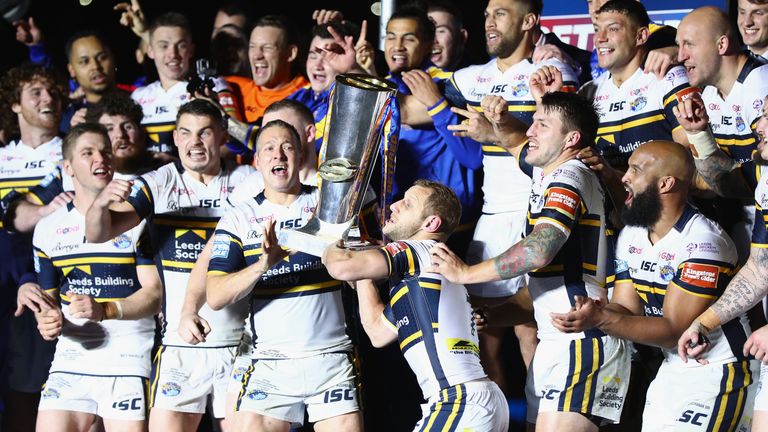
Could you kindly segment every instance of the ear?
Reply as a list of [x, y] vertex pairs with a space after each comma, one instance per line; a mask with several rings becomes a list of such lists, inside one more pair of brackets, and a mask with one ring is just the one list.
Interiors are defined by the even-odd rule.
[[69, 160], [65, 159], [63, 161], [63, 168], [64, 170], [69, 176], [74, 178], [74, 171]]
[[466, 44], [466, 43], [468, 40], [468, 32], [465, 28], [461, 28], [459, 31], [461, 42], [462, 40], [462, 44]]
[[663, 194], [671, 192], [677, 189], [677, 179], [673, 176], [665, 176], [658, 179], [658, 184], [659, 194]]
[[430, 233], [434, 233], [438, 232], [442, 224], [442, 221], [440, 217], [436, 215], [429, 215], [424, 221], [422, 225], [423, 230]]
[[305, 131], [306, 141], [310, 142], [314, 141], [317, 131], [316, 127], [314, 123], [310, 123], [305, 127]]
[[718, 38], [717, 42], [718, 54], [722, 56], [726, 54], [729, 50], [730, 46], [728, 38], [726, 35], [722, 35]]
[[154, 50], [152, 45], [150, 42], [147, 46], [146, 51], [147, 56], [151, 59], [154, 60], [155, 58]]
[[645, 26], [638, 29], [636, 40], [636, 46], [643, 46], [647, 41], [649, 37], [650, 33], [649, 28]]
[[570, 131], [566, 136], [564, 148], [563, 149], [567, 149], [574, 148], [581, 144], [581, 133], [578, 131]]
[[524, 16], [522, 24], [522, 30], [525, 31], [529, 31], [534, 28], [534, 26], [538, 23], [539, 19], [538, 15], [532, 13], [528, 13]]
[[12, 111], [17, 114], [21, 113], [21, 107], [20, 103], [14, 103], [11, 107]]
[[75, 79], [75, 71], [73, 67], [72, 67], [70, 63], [67, 63], [67, 69], [70, 76], [70, 78]]
[[297, 58], [298, 54], [298, 46], [293, 44], [289, 46], [289, 53], [288, 62], [292, 62]]

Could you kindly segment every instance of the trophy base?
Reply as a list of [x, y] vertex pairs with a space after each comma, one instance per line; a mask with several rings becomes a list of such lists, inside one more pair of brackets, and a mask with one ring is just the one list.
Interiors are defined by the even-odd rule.
[[278, 242], [280, 246], [319, 257], [322, 257], [327, 247], [343, 239], [346, 240], [349, 231], [353, 221], [351, 220], [345, 223], [339, 224], [331, 224], [323, 222], [316, 218], [312, 218], [307, 225], [297, 230], [286, 229], [281, 231], [278, 236]]

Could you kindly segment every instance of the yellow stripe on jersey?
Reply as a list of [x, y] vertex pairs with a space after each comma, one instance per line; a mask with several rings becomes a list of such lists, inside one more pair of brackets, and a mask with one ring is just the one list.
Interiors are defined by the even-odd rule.
[[635, 127], [644, 125], [660, 121], [664, 119], [664, 115], [660, 114], [656, 115], [639, 119], [618, 125], [611, 126], [607, 126], [599, 128], [597, 134], [599, 139], [603, 134], [606, 134], [618, 132]]
[[535, 219], [535, 224], [538, 224], [539, 221], [547, 221], [552, 223], [563, 228], [566, 232], [566, 233], [570, 233], [571, 229], [567, 226], [559, 221], [553, 218], [545, 217], [539, 217]]
[[727, 372], [728, 376], [726, 381], [726, 385], [723, 394], [720, 398], [721, 401], [720, 406], [715, 418], [715, 422], [713, 426], [712, 430], [718, 431], [722, 425], [728, 403], [728, 397], [733, 390], [733, 383], [735, 375], [735, 371], [733, 363], [727, 364]]
[[427, 69], [427, 73], [429, 74], [431, 78], [436, 78], [440, 79], [445, 80], [452, 78], [452, 72], [448, 72], [436, 67], [432, 66]]
[[191, 269], [195, 266], [195, 262], [185, 262], [169, 260], [162, 260], [161, 262], [162, 266], [167, 267], [173, 267], [178, 268]]
[[423, 336], [423, 334], [421, 330], [420, 330], [405, 338], [400, 344], [400, 348], [401, 350], [411, 342], [416, 339]]
[[731, 139], [719, 138], [715, 137], [715, 140], [718, 145], [744, 146], [748, 146], [752, 145], [756, 142], [755, 138], [749, 137], [751, 138], [737, 139], [735, 138]]
[[179, 238], [180, 237], [188, 232], [191, 232], [195, 234], [199, 237], [204, 240], [207, 240], [206, 230], [184, 229], [176, 229], [175, 232], [175, 238]]
[[169, 124], [149, 125], [151, 124], [144, 125], [145, 130], [149, 133], [153, 133], [157, 134], [158, 133], [171, 132], [175, 130], [176, 126], [175, 122]]
[[666, 287], [664, 288], [659, 288], [641, 284], [635, 283], [634, 282], [634, 286], [636, 290], [636, 291], [641, 292], [656, 294], [665, 295], [666, 291]]
[[581, 225], [585, 225], [599, 227], [601, 226], [601, 222], [600, 220], [586, 219], [582, 218], [578, 223]]
[[507, 153], [509, 152], [505, 149], [499, 146], [495, 145], [488, 145], [484, 144], [483, 146], [482, 144], [482, 150], [483, 152], [496, 153]]
[[[116, 301], [125, 300], [125, 297], [121, 297], [119, 298], [94, 298], [93, 300], [97, 302], [97, 303], [112, 302]], [[70, 297], [65, 294], [60, 294], [60, 298], [65, 301], [70, 302]]]
[[448, 399], [447, 389], [443, 389], [441, 392], [441, 396], [437, 403], [435, 404], [433, 413], [430, 415], [429, 420], [423, 430], [426, 431], [430, 431], [434, 424], [442, 409], [443, 401]]
[[296, 286], [288, 289], [282, 288], [270, 288], [260, 287], [255, 289], [254, 292], [257, 296], [261, 296], [263, 294], [271, 295], [278, 294], [283, 294], [304, 292], [318, 290], [338, 285], [340, 282], [333, 280], [314, 284], [302, 285]]
[[0, 188], [5, 189], [11, 189], [28, 188], [36, 186], [41, 183], [41, 177], [36, 179], [18, 180], [9, 179], [11, 180], [0, 181]]
[[67, 259], [61, 259], [53, 258], [52, 260], [54, 265], [58, 267], [75, 266], [86, 264], [135, 264], [135, 256], [115, 257], [89, 256], [91, 257], [83, 257]]
[[419, 283], [420, 287], [425, 288], [437, 290], [441, 290], [441, 285], [440, 283], [436, 283], [420, 281]]
[[153, 378], [153, 380], [150, 386], [149, 405], [148, 403], [147, 409], [151, 408], [154, 404], [154, 400], [156, 395], [159, 377], [160, 375], [160, 370], [162, 354], [165, 350], [165, 347], [161, 345], [158, 350], [153, 361], [154, 368], [156, 372]]
[[408, 287], [404, 286], [399, 290], [391, 297], [390, 301], [390, 305], [394, 305], [400, 298], [409, 292]]
[[452, 405], [451, 412], [441, 432], [448, 432], [450, 431], [457, 416], [460, 408], [463, 402], [463, 394], [462, 390], [461, 385], [456, 385], [456, 398]]
[[207, 273], [207, 275], [226, 275], [230, 273], [228, 273], [224, 271], [218, 270], [209, 270]]
[[596, 265], [584, 262], [582, 264], [583, 269], [589, 270], [592, 271], [597, 271], [597, 267]]
[[407, 274], [411, 275], [415, 275], [416, 270], [415, 269], [415, 264], [412, 250], [408, 247], [405, 251], [407, 259], [408, 265], [408, 269]]

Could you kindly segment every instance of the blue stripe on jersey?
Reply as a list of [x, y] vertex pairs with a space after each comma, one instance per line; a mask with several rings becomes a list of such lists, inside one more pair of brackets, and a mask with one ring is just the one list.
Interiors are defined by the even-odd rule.
[[743, 354], [743, 348], [749, 336], [746, 332], [743, 325], [741, 323], [739, 317], [737, 317], [723, 325], [721, 327], [723, 334], [729, 345], [732, 353], [734, 353], [735, 357], [740, 360], [745, 358]]
[[559, 396], [558, 411], [588, 413], [593, 406], [595, 395], [598, 391], [598, 373], [604, 361], [604, 346], [601, 338], [587, 338], [570, 341], [569, 349], [569, 369], [565, 389]]
[[719, 395], [711, 412], [712, 416], [707, 426], [707, 432], [734, 431], [737, 424], [743, 413], [747, 397], [748, 387], [754, 379], [750, 370], [748, 360], [743, 360], [736, 362], [722, 365], [723, 370]]
[[456, 431], [466, 407], [466, 397], [467, 393], [465, 384], [461, 384], [441, 390], [439, 399], [430, 406], [429, 414], [425, 416], [422, 426], [418, 431], [429, 432], [433, 431], [448, 432]]
[[422, 340], [440, 388], [448, 387], [449, 383], [441, 366], [437, 351], [437, 344], [433, 334], [436, 332], [435, 324], [439, 325], [437, 321], [439, 308], [440, 294], [438, 290], [428, 289], [431, 293], [428, 295], [420, 285], [418, 278], [410, 278], [405, 281], [409, 291], [406, 295], [409, 300], [414, 311], [414, 318], [416, 319], [418, 328], [422, 331]]
[[755, 221], [753, 228], [751, 241], [752, 243], [752, 247], [768, 248], [768, 210], [763, 210], [760, 205], [756, 203], [755, 208]]

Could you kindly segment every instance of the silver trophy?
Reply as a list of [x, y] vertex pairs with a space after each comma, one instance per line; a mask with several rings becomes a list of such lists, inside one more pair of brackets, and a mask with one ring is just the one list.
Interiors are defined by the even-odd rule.
[[363, 74], [342, 74], [337, 76], [329, 107], [330, 114], [324, 132], [325, 151], [319, 169], [320, 183], [318, 203], [313, 216], [305, 226], [296, 230], [283, 229], [277, 238], [281, 246], [321, 257], [327, 246], [340, 240], [348, 240], [351, 229], [362, 207], [377, 157], [384, 138], [385, 123], [390, 117], [387, 112], [397, 91], [394, 83]]

